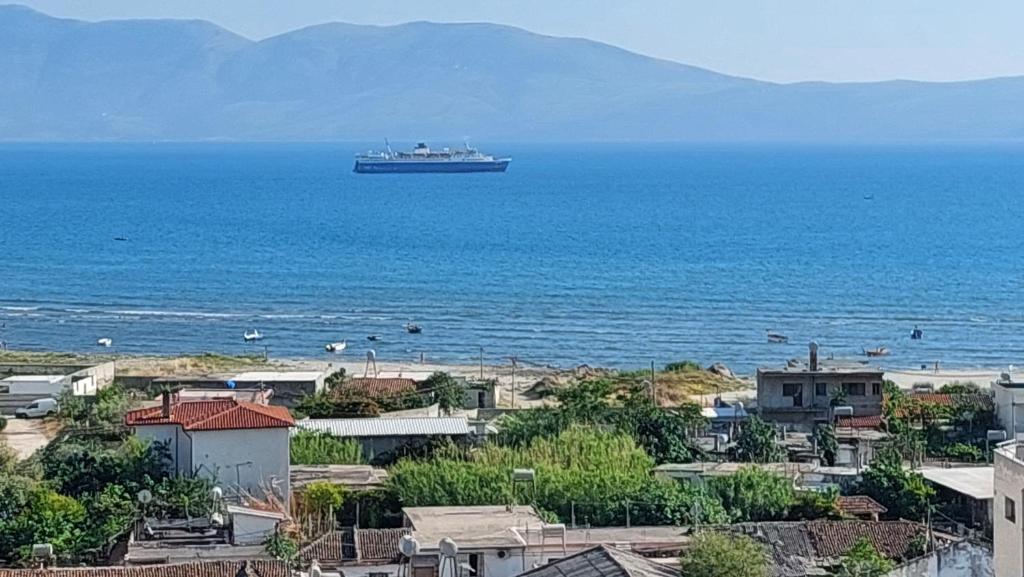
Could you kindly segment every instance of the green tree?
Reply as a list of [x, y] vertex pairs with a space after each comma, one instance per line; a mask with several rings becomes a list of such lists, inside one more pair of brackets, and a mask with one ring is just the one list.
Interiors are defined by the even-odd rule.
[[364, 461], [360, 444], [354, 439], [342, 439], [326, 433], [304, 430], [300, 430], [290, 438], [290, 461], [294, 465], [362, 464]]
[[820, 425], [815, 428], [814, 434], [814, 438], [821, 456], [822, 464], [829, 466], [835, 466], [838, 452], [838, 442], [835, 433], [834, 427], [830, 425]]
[[735, 474], [709, 479], [708, 486], [712, 494], [717, 496], [733, 522], [774, 521], [786, 519], [790, 508], [795, 500], [794, 490], [791, 481], [785, 477], [765, 470], [755, 465], [742, 467]]
[[841, 561], [837, 575], [839, 577], [881, 577], [891, 571], [895, 566], [893, 562], [880, 554], [875, 548], [870, 541], [865, 538], [861, 538]]
[[755, 415], [749, 419], [738, 436], [736, 445], [730, 449], [732, 457], [738, 461], [743, 462], [761, 463], [780, 462], [785, 460], [786, 456], [785, 449], [778, 443], [776, 430], [773, 425], [762, 420]]
[[449, 415], [454, 411], [462, 409], [464, 405], [465, 395], [465, 388], [460, 382], [447, 373], [443, 372], [435, 372], [423, 382], [423, 388], [431, 393], [438, 404], [441, 411]]
[[904, 468], [898, 450], [892, 447], [881, 447], [869, 466], [863, 473], [859, 490], [885, 506], [888, 510], [888, 515], [894, 518], [901, 518], [913, 520], [923, 520], [926, 516], [930, 501], [934, 494], [934, 490], [928, 486], [923, 477], [919, 474]]
[[264, 542], [264, 546], [266, 553], [275, 559], [283, 561], [294, 567], [298, 565], [298, 559], [299, 547], [295, 540], [281, 533], [275, 533]]
[[304, 489], [302, 499], [303, 504], [308, 510], [319, 512], [337, 511], [341, 508], [345, 500], [345, 492], [342, 487], [326, 481], [317, 481], [310, 484]]
[[749, 537], [742, 535], [728, 535], [718, 532], [706, 531], [698, 534], [689, 548], [684, 551], [680, 558], [680, 572], [683, 577], [768, 577], [769, 559], [766, 548]]
[[658, 464], [667, 463], [688, 463], [702, 459], [706, 455], [693, 441], [693, 432], [707, 425], [707, 420], [702, 416], [700, 406], [694, 403], [686, 403], [673, 409], [666, 409], [656, 406], [653, 400], [643, 389], [633, 388], [625, 399], [622, 409], [613, 413], [613, 419], [620, 430], [632, 436]]
[[981, 390], [977, 384], [973, 382], [965, 382], [956, 381], [942, 385], [937, 392], [941, 394], [978, 394]]

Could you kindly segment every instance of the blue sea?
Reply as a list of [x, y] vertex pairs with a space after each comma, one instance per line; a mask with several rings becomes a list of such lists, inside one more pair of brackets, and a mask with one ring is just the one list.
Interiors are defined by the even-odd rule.
[[[882, 344], [893, 350], [889, 366], [995, 367], [1024, 361], [1024, 146], [866, 147], [641, 145], [479, 145], [486, 150], [515, 158], [506, 174], [430, 175], [358, 175], [351, 172], [355, 144], [118, 144], [0, 145], [0, 337], [12, 349], [98, 352], [97, 337], [113, 338], [112, 351], [125, 353], [264, 352], [283, 357], [326, 357], [324, 343], [348, 339], [347, 358], [361, 359], [371, 344], [383, 360], [475, 361], [482, 347], [488, 363], [516, 354], [527, 364], [645, 366], [684, 359], [724, 363], [743, 372], [805, 354], [807, 341], [818, 341], [824, 354], [848, 358]], [[258, 329], [268, 337], [256, 345], [241, 342], [246, 329]], [[766, 343], [766, 329], [790, 336], [786, 346]], [[411, 321], [424, 327], [421, 335], [407, 334], [402, 326]], [[925, 332], [921, 342], [908, 339], [915, 324]]]

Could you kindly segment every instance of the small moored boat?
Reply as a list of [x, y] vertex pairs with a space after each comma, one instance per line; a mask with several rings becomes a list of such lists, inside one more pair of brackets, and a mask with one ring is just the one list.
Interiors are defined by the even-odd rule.
[[766, 331], [766, 338], [769, 343], [788, 343], [788, 336], [782, 334], [769, 331]]
[[112, 346], [112, 340], [111, 338], [103, 337], [104, 338], [99, 338], [96, 343], [99, 346], [105, 347], [109, 347]]
[[422, 328], [418, 325], [413, 323], [408, 323], [406, 327], [407, 332], [413, 334], [418, 334], [422, 332]]
[[330, 343], [325, 346], [325, 350], [328, 352], [337, 353], [344, 351], [347, 347], [347, 341], [342, 341], [340, 342]]
[[367, 340], [374, 342], [381, 340], [379, 335], [369, 335], [368, 337], [367, 335]]
[[911, 339], [914, 340], [921, 340], [923, 337], [923, 331], [916, 326], [915, 326], [913, 330], [911, 332]]
[[890, 349], [884, 346], [880, 346], [874, 349], [868, 349], [864, 350], [864, 354], [869, 357], [880, 357], [889, 356], [891, 353]]
[[259, 332], [259, 331], [255, 329], [251, 331], [245, 331], [243, 334], [243, 339], [245, 342], [249, 342], [261, 340], [264, 338], [264, 335]]

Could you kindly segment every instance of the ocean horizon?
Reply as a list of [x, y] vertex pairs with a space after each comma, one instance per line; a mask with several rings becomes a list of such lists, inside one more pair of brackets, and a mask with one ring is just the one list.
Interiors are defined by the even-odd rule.
[[[323, 351], [326, 343], [348, 340], [344, 359], [359, 359], [372, 347], [382, 359], [475, 363], [483, 347], [485, 362], [496, 363], [511, 355], [536, 365], [641, 367], [686, 359], [724, 364], [743, 372], [805, 356], [808, 342], [817, 341], [825, 357], [863, 358], [863, 349], [887, 346], [886, 366], [998, 367], [1024, 363], [1024, 250], [1024, 217], [1017, 208], [1024, 179], [1024, 144], [857, 146], [718, 144], [494, 144], [476, 140], [480, 150], [514, 158], [506, 174], [362, 175], [352, 173], [353, 154], [382, 144], [185, 144], [0, 144], [0, 337], [10, 349], [139, 354], [263, 353], [278, 357], [338, 358]], [[257, 328], [267, 339], [246, 345], [242, 333]], [[768, 344], [767, 330], [788, 335], [789, 344]], [[405, 333], [409, 321], [424, 327], [420, 335]], [[110, 349], [95, 346], [101, 336], [113, 339]], [[924, 331], [922, 341], [909, 339], [915, 325]], [[461, 142], [431, 142], [435, 148]]]

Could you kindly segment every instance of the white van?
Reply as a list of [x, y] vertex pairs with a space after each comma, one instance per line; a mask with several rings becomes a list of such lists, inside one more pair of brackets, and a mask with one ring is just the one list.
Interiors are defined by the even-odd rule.
[[54, 415], [59, 412], [59, 405], [56, 399], [50, 398], [38, 399], [26, 406], [16, 409], [15, 414], [16, 418], [39, 418]]

